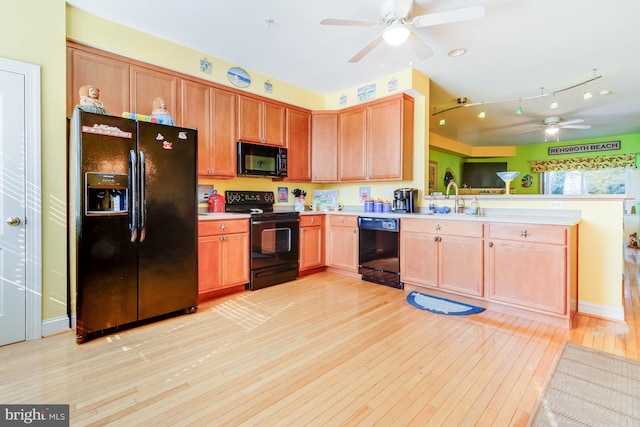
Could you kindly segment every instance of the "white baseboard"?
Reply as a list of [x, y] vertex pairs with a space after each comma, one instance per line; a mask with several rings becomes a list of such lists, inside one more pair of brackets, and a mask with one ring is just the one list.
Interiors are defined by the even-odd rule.
[[583, 301], [579, 301], [578, 305], [578, 309], [579, 313], [600, 317], [617, 321], [624, 321], [624, 307], [607, 306]]
[[66, 316], [62, 316], [55, 318], [46, 320], [42, 322], [42, 329], [41, 329], [43, 337], [65, 331], [69, 329], [69, 318]]

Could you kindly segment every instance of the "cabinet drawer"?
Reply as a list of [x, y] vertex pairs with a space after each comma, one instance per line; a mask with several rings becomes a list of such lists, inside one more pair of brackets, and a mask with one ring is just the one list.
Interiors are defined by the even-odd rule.
[[324, 215], [301, 215], [300, 218], [300, 227], [318, 226], [322, 226], [324, 223]]
[[443, 235], [475, 237], [483, 238], [483, 223], [466, 221], [443, 220], [443, 221], [428, 219], [401, 219], [401, 232], [408, 232], [429, 233]]
[[539, 243], [546, 243], [563, 245], [567, 244], [567, 229], [563, 226], [557, 226], [533, 224], [489, 224], [489, 238], [512, 240]]
[[357, 227], [357, 221], [358, 217], [354, 215], [329, 215], [329, 224], [331, 225], [344, 226], [348, 226]]
[[231, 220], [203, 220], [199, 221], [198, 230], [198, 235], [200, 236], [217, 235], [239, 233], [249, 231], [249, 219], [233, 219]]

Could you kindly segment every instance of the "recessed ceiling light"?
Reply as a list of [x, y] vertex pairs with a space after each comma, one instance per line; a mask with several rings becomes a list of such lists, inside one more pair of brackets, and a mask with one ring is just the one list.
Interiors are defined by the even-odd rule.
[[449, 51], [448, 54], [449, 57], [456, 57], [464, 55], [467, 51], [467, 49], [463, 48], [457, 48]]

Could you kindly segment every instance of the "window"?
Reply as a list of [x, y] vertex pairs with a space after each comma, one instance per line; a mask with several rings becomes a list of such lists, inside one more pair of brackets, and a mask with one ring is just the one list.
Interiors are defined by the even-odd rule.
[[542, 173], [543, 194], [562, 194], [569, 195], [592, 194], [626, 194], [626, 190], [632, 178], [632, 174], [630, 169], [622, 168], [612, 168], [608, 169], [588, 170], [552, 171]]

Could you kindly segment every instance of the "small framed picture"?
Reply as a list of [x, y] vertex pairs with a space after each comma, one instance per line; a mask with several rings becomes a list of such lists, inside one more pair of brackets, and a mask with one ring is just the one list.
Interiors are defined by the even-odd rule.
[[207, 58], [204, 58], [200, 60], [200, 71], [209, 74], [211, 74], [212, 70], [211, 69], [211, 62], [208, 61]]
[[428, 178], [428, 184], [429, 194], [430, 194], [437, 191], [437, 170], [438, 166], [437, 162], [433, 161], [429, 161]]
[[278, 187], [277, 190], [277, 199], [278, 203], [287, 203], [288, 201], [288, 187]]

